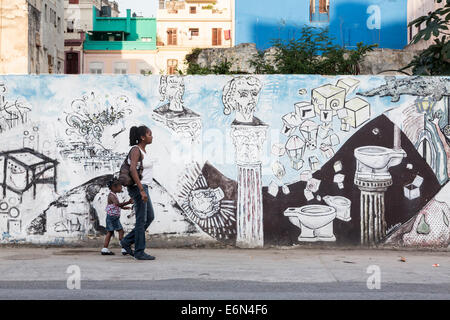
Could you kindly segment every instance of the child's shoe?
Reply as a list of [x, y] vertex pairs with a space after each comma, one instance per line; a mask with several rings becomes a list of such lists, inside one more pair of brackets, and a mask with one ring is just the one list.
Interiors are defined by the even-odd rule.
[[121, 251], [122, 255], [125, 255], [123, 256], [130, 254], [132, 256], [134, 256], [134, 251], [130, 249], [130, 251], [129, 253], [126, 249], [122, 248]]
[[103, 248], [101, 251], [101, 255], [114, 255], [114, 253], [107, 248]]

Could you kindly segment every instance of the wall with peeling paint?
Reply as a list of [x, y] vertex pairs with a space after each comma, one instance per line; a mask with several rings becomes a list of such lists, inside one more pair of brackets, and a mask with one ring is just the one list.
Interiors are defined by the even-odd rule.
[[[313, 243], [334, 245], [377, 246], [383, 245], [416, 246], [448, 246], [450, 239], [450, 196], [447, 190], [450, 172], [449, 115], [450, 78], [347, 76], [330, 77], [293, 75], [287, 76], [123, 76], [0, 76], [0, 243], [45, 243], [60, 244], [80, 241], [90, 235], [105, 234], [107, 182], [115, 175], [129, 150], [128, 135], [130, 126], [144, 124], [152, 129], [154, 140], [148, 149], [154, 162], [154, 178], [150, 193], [156, 216], [148, 231], [152, 235], [165, 235], [173, 238], [188, 236], [199, 243], [212, 240], [242, 247], [260, 247], [268, 245], [303, 245]], [[134, 211], [122, 211], [121, 222], [127, 232], [134, 227]], [[120, 195], [121, 199], [129, 199], [126, 191]]]

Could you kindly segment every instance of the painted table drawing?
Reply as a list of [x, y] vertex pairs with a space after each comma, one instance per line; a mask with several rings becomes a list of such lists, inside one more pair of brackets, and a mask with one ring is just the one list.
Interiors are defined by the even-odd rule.
[[[450, 243], [450, 79], [445, 77], [311, 76], [294, 75], [192, 76], [92, 76], [82, 78], [43, 76], [0, 76], [0, 216], [0, 242], [60, 244], [79, 241], [90, 235], [104, 235], [107, 181], [117, 174], [121, 163], [128, 152], [128, 130], [133, 125], [145, 124], [152, 129], [155, 138], [149, 153], [155, 159], [154, 180], [150, 190], [157, 217], [148, 232], [152, 235], [206, 242], [218, 242], [244, 248], [256, 248], [271, 245], [291, 246], [317, 243], [322, 245], [447, 247]], [[130, 211], [120, 216], [125, 229], [133, 228], [134, 212]]]

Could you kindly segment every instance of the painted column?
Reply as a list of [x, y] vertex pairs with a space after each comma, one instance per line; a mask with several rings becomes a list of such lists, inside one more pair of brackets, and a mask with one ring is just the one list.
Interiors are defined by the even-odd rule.
[[244, 248], [258, 248], [263, 247], [264, 243], [263, 226], [263, 210], [262, 189], [261, 150], [266, 139], [268, 126], [263, 124], [256, 125], [233, 124], [231, 134], [235, 148], [238, 173], [238, 191], [237, 214], [237, 235], [236, 246]]
[[370, 246], [378, 243], [386, 236], [387, 226], [385, 219], [385, 193], [389, 187], [393, 183], [392, 178], [387, 178], [378, 180], [374, 178], [372, 180], [355, 177], [355, 183], [361, 191], [360, 200], [360, 210], [361, 240], [361, 244]]

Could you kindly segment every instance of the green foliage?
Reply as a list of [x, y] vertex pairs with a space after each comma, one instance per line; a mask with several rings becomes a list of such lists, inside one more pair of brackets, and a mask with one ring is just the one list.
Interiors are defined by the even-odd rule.
[[[356, 49], [352, 50], [345, 49], [333, 44], [327, 29], [311, 27], [303, 27], [300, 31], [300, 36], [287, 40], [277, 39], [272, 41], [273, 45], [276, 49], [273, 57], [273, 61], [269, 62], [264, 59], [264, 52], [261, 51], [249, 60], [250, 65], [254, 67], [256, 74], [313, 74], [336, 75], [359, 74], [359, 63], [367, 52], [371, 51], [378, 45], [365, 45], [359, 42]], [[232, 63], [226, 60], [211, 68], [202, 67], [195, 63], [202, 49], [194, 49], [190, 54], [186, 55], [187, 74], [198, 74], [202, 75], [211, 74], [242, 74], [247, 73], [240, 71], [231, 71]]]
[[[416, 75], [450, 75], [450, 43], [448, 40], [449, 33], [450, 7], [450, 0], [445, 0], [445, 4], [443, 7], [431, 12], [426, 16], [420, 17], [410, 22], [408, 26], [418, 28], [424, 24], [425, 24], [425, 28], [419, 31], [413, 38], [411, 43], [415, 44], [422, 40], [429, 41], [432, 36], [436, 38], [432, 44], [413, 59], [410, 64], [403, 68], [402, 70], [412, 68], [413, 73]], [[437, 0], [436, 3], [443, 3], [444, 0]]]
[[260, 52], [250, 61], [251, 65], [255, 67], [256, 73], [263, 74], [317, 74], [330, 75], [359, 74], [359, 69], [358, 65], [366, 53], [372, 50], [378, 45], [366, 45], [358, 42], [356, 50], [349, 50], [333, 44], [327, 29], [305, 26], [300, 31], [300, 36], [292, 38], [288, 40], [276, 39], [271, 42], [276, 49], [272, 64], [265, 61], [263, 57], [264, 53]]

